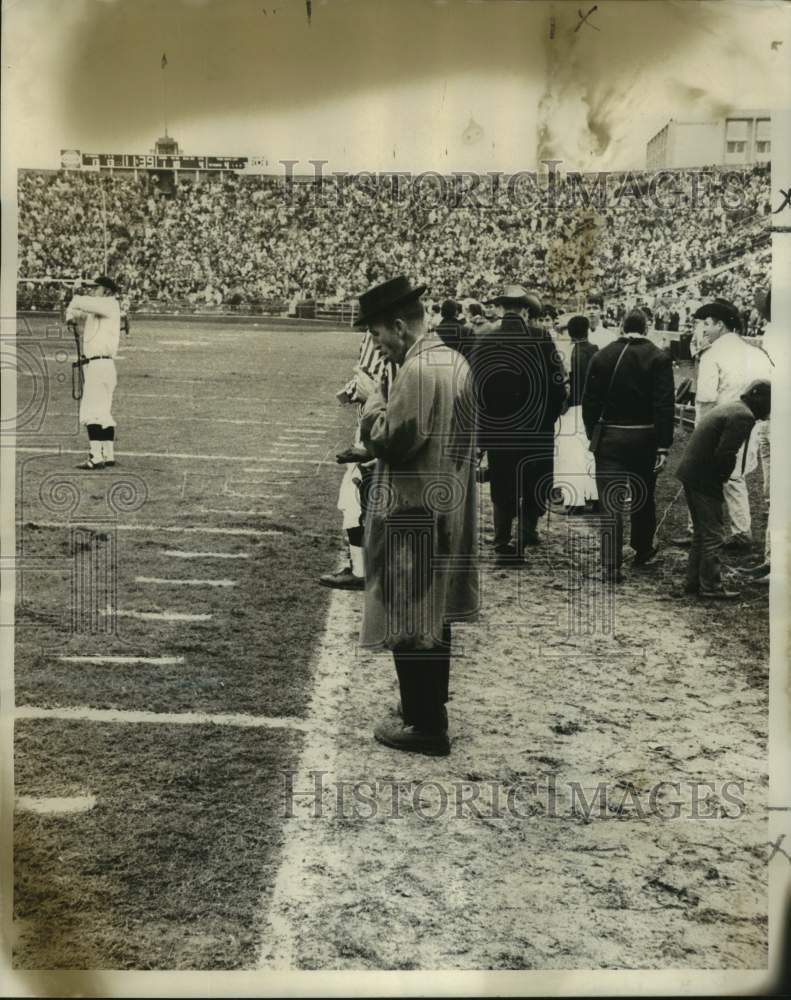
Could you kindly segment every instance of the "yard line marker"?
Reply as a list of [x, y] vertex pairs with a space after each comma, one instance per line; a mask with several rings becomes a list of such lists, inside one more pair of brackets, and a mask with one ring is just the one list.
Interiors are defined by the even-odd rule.
[[95, 795], [90, 795], [63, 797], [37, 797], [21, 795], [15, 797], [15, 807], [16, 811], [34, 812], [40, 814], [46, 814], [55, 815], [86, 812], [94, 808], [96, 801]]
[[162, 612], [140, 612], [128, 610], [114, 609], [109, 610], [102, 610], [98, 613], [105, 617], [113, 615], [121, 617], [145, 620], [170, 621], [207, 621], [213, 618], [212, 614], [208, 613]]
[[65, 662], [91, 664], [108, 663], [122, 665], [133, 664], [170, 665], [183, 664], [186, 659], [182, 656], [158, 656], [112, 655], [62, 655], [57, 658]]
[[[273, 517], [275, 512], [268, 510], [245, 510], [229, 509], [201, 508], [201, 511], [206, 513], [227, 514], [233, 516], [250, 516]], [[270, 496], [263, 494], [255, 494], [235, 493], [230, 490], [227, 495], [251, 499], [257, 498], [264, 499], [271, 499]]]
[[188, 559], [199, 558], [243, 559], [249, 559], [249, 553], [230, 553], [218, 552], [196, 551], [170, 550], [160, 550], [160, 554], [171, 557]]
[[[210, 534], [257, 537], [278, 536], [285, 533], [274, 529], [227, 528], [218, 528], [207, 526], [170, 526], [135, 523], [117, 523], [112, 525], [112, 531], [135, 531]], [[80, 520], [55, 522], [47, 521], [39, 521], [31, 522], [40, 528], [61, 528], [81, 526], [96, 527], [90, 521]], [[17, 526], [24, 526], [27, 522], [17, 521]]]
[[144, 583], [164, 585], [231, 587], [237, 586], [237, 581], [226, 579], [203, 579], [195, 578], [173, 579], [160, 578], [143, 576], [135, 576], [135, 583]]
[[[120, 454], [122, 458], [158, 458], [172, 460], [191, 460], [226, 461], [238, 463], [249, 462], [282, 462], [296, 464], [319, 465], [336, 465], [334, 461], [324, 461], [313, 459], [260, 459], [253, 456], [230, 456], [226, 454], [209, 454], [140, 452], [123, 450]], [[56, 449], [40, 446], [16, 447], [18, 453], [39, 453], [48, 454], [54, 457], [61, 455], [84, 455], [85, 449]]]
[[58, 719], [66, 721], [90, 721], [99, 722], [204, 725], [208, 724], [234, 726], [245, 728], [259, 728], [290, 729], [306, 732], [309, 724], [304, 720], [293, 717], [264, 717], [241, 714], [173, 713], [164, 713], [109, 709], [96, 709], [84, 706], [57, 708], [40, 708], [36, 706], [24, 705], [15, 707], [15, 719]]

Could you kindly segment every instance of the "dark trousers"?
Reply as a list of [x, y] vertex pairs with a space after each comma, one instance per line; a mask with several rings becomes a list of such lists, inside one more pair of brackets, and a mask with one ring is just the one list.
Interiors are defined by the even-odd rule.
[[398, 678], [401, 698], [402, 714], [405, 723], [425, 732], [436, 733], [446, 730], [446, 717], [444, 706], [448, 699], [449, 672], [451, 649], [451, 626], [446, 623], [443, 628], [443, 642], [431, 649], [393, 652], [395, 667]]
[[546, 511], [547, 483], [551, 483], [551, 468], [548, 479], [545, 470], [546, 462], [539, 462], [521, 451], [497, 450], [492, 449], [487, 452], [495, 534], [494, 543], [495, 551], [500, 551], [510, 544], [514, 518], [519, 516], [520, 528], [520, 548], [524, 546], [526, 536], [535, 531], [538, 520]]
[[723, 589], [720, 547], [724, 540], [723, 500], [696, 491], [684, 485], [684, 489], [692, 522], [693, 532], [692, 543], [689, 554], [685, 587], [689, 591], [715, 592]]
[[623, 521], [627, 506], [630, 513], [630, 544], [639, 556], [651, 551], [656, 526], [655, 485], [656, 440], [653, 429], [623, 429], [606, 426], [603, 430], [596, 453], [596, 481], [602, 515], [601, 535], [603, 568], [608, 571], [619, 571], [623, 560]]

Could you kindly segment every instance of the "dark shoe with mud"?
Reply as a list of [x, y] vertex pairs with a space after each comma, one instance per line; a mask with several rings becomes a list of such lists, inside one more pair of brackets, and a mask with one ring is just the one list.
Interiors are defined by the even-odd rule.
[[496, 559], [495, 564], [496, 568], [506, 569], [513, 568], [517, 568], [524, 565], [524, 561], [521, 554], [517, 550], [515, 546], [511, 545], [495, 549]]
[[742, 596], [740, 592], [723, 589], [711, 592], [701, 590], [699, 593], [700, 598], [705, 599], [720, 600], [725, 601], [738, 599]]
[[[403, 711], [402, 702], [399, 700], [397, 704], [393, 707], [393, 714], [403, 721]], [[446, 733], [447, 732], [449, 724], [447, 709], [443, 704], [441, 711], [443, 723], [443, 727]]]
[[447, 756], [450, 752], [450, 743], [447, 732], [431, 733], [417, 729], [416, 727], [394, 719], [388, 719], [377, 726], [374, 731], [374, 738], [380, 743], [390, 748], [405, 752], [417, 753], [430, 756]]
[[770, 564], [765, 562], [758, 566], [745, 568], [735, 568], [735, 572], [743, 576], [749, 577], [755, 580], [761, 580], [769, 577], [771, 570]]
[[357, 576], [352, 572], [350, 565], [340, 571], [332, 574], [325, 574], [319, 578], [319, 583], [323, 586], [337, 589], [356, 590], [364, 590], [365, 584], [365, 578]]
[[653, 547], [646, 552], [636, 554], [632, 563], [633, 568], [647, 568], [655, 564], [658, 551], [658, 548]]
[[747, 535], [739, 533], [731, 536], [722, 544], [722, 549], [726, 551], [737, 552], [748, 552], [753, 550], [753, 540]]

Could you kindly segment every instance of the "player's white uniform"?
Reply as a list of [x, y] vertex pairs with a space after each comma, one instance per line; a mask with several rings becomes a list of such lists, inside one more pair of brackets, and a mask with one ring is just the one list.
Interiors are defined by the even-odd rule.
[[83, 365], [84, 383], [79, 418], [82, 425], [98, 425], [105, 428], [117, 426], [111, 412], [114, 391], [117, 379], [114, 359], [118, 351], [120, 336], [120, 307], [116, 297], [77, 295], [72, 298], [66, 312], [67, 321], [85, 316], [82, 348], [84, 356], [90, 360]]

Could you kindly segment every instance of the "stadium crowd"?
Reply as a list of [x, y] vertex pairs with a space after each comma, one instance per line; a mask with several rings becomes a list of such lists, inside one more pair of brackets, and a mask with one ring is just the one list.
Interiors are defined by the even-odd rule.
[[282, 178], [226, 174], [195, 183], [182, 182], [168, 195], [144, 176], [22, 171], [19, 177], [19, 277], [18, 304], [20, 309], [47, 309], [58, 304], [58, 288], [40, 279], [75, 276], [75, 261], [81, 272], [109, 271], [136, 308], [195, 310], [237, 307], [252, 311], [292, 311], [301, 299], [341, 304], [384, 276], [406, 270], [421, 277], [436, 298], [485, 299], [505, 280], [517, 280], [541, 290], [547, 301], [568, 302], [594, 288], [603, 292], [615, 323], [631, 304], [670, 310], [679, 301], [682, 314], [694, 312], [692, 303], [712, 294], [725, 295], [743, 311], [749, 330], [760, 328], [760, 317], [750, 315], [753, 272], [769, 238], [763, 220], [768, 211], [769, 173], [765, 165], [738, 172], [710, 169], [664, 176], [662, 185], [648, 173], [609, 178], [606, 190], [569, 177], [550, 184], [506, 182], [466, 192], [450, 178], [428, 176], [419, 182], [360, 176], [346, 183], [332, 176], [319, 182], [286, 184]]

